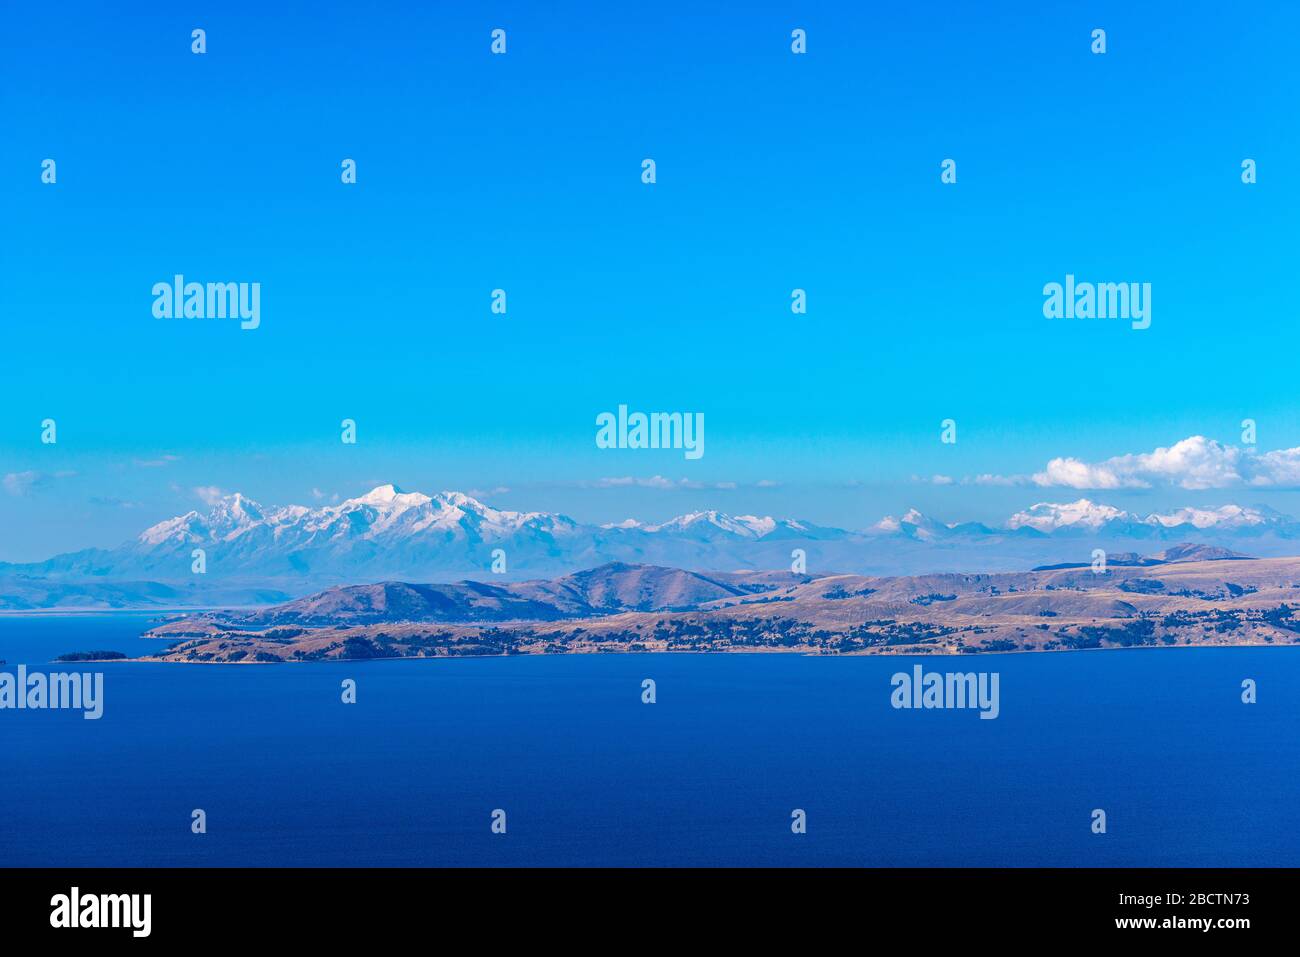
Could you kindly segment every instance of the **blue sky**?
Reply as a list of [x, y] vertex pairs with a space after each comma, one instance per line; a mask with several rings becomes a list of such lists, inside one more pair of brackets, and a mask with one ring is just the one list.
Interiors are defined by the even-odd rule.
[[[6, 6], [0, 38], [0, 206], [4, 346], [0, 358], [0, 559], [38, 558], [73, 547], [114, 544], [156, 520], [200, 504], [196, 487], [238, 490], [274, 505], [354, 495], [385, 480], [418, 490], [486, 490], [497, 506], [562, 510], [582, 520], [659, 519], [698, 507], [789, 515], [855, 528], [913, 504], [944, 519], [996, 520], [1035, 501], [1089, 497], [1125, 507], [1262, 502], [1300, 513], [1293, 486], [1187, 488], [1177, 478], [1108, 490], [961, 483], [962, 476], [1032, 476], [1057, 456], [1096, 462], [1201, 435], [1236, 445], [1243, 417], [1258, 421], [1260, 452], [1300, 446], [1291, 364], [1299, 343], [1294, 287], [1298, 79], [1291, 45], [1300, 21], [1294, 4], [1124, 3], [755, 4], [747, 15], [693, 4], [392, 4], [356, 6], [140, 3], [129, 13], [58, 3]], [[192, 280], [261, 282], [262, 327], [153, 319], [150, 287], [180, 271]], [[695, 462], [674, 451], [598, 451], [594, 417], [617, 407], [705, 412], [707, 454]], [[1041, 288], [1065, 277], [1153, 284], [1152, 328], [1044, 319]], [[657, 476], [690, 483], [670, 490], [601, 481]], [[792, 288], [808, 290], [808, 315], [790, 314]], [[494, 27], [508, 30], [508, 54], [488, 53]], [[39, 444], [43, 418], [57, 419], [58, 445]], [[358, 445], [338, 441], [343, 417], [358, 421]], [[792, 28], [808, 30], [808, 54], [790, 54]], [[939, 443], [940, 420], [958, 421], [958, 443]], [[342, 158], [357, 160], [358, 184], [340, 184]], [[940, 161], [957, 160], [957, 185], [939, 183]], [[490, 291], [507, 290], [507, 315], [490, 313]], [[1241, 184], [1240, 162], [1257, 160], [1259, 183]], [[208, 53], [189, 52], [194, 27], [207, 30]], [[1107, 54], [1089, 52], [1093, 28], [1107, 30]], [[658, 183], [639, 182], [644, 157], [657, 160]], [[40, 162], [56, 159], [58, 183], [41, 184]]]

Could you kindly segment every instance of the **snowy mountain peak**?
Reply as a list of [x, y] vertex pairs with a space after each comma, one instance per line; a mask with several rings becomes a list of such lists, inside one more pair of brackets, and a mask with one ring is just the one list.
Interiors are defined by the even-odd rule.
[[900, 517], [886, 515], [869, 530], [873, 532], [927, 540], [947, 530], [941, 523], [929, 518], [915, 508], [910, 508]]
[[239, 493], [220, 497], [211, 507], [207, 519], [208, 524], [215, 529], [231, 530], [245, 527], [264, 520], [266, 516], [264, 511], [260, 505]]
[[1095, 503], [1085, 498], [1071, 503], [1040, 503], [1011, 517], [1006, 524], [1009, 529], [1031, 528], [1048, 534], [1063, 529], [1118, 530], [1125, 526], [1168, 530], [1187, 525], [1200, 529], [1236, 530], [1245, 529], [1260, 529], [1270, 526], [1288, 524], [1290, 520], [1271, 509], [1227, 505], [1216, 508], [1183, 507], [1164, 513], [1152, 513], [1142, 517], [1114, 507]]
[[1262, 509], [1232, 505], [1227, 505], [1216, 509], [1201, 509], [1190, 507], [1180, 508], [1166, 514], [1151, 514], [1144, 521], [1149, 524], [1170, 528], [1184, 524], [1189, 524], [1199, 529], [1216, 527], [1221, 528], [1233, 528], [1252, 527], [1264, 525], [1275, 519], [1277, 514], [1270, 509], [1266, 515]]
[[1096, 504], [1084, 497], [1072, 503], [1037, 503], [1030, 508], [1012, 515], [1006, 524], [1009, 529], [1030, 528], [1047, 534], [1063, 528], [1085, 528], [1094, 530], [1114, 521], [1135, 521], [1135, 517], [1129, 513], [1111, 506]]
[[777, 521], [769, 516], [760, 517], [752, 515], [742, 515], [734, 517], [736, 522], [752, 531], [756, 537], [762, 537], [774, 531], [777, 526]]
[[625, 530], [634, 529], [639, 529], [645, 527], [641, 522], [635, 519], [629, 518], [619, 522], [602, 524], [600, 527], [604, 529], [621, 529]]
[[444, 491], [435, 496], [438, 500], [457, 507], [467, 507], [473, 510], [490, 510], [488, 506], [476, 499], [463, 493], [454, 491]]
[[753, 514], [732, 515], [713, 509], [690, 512], [656, 525], [631, 519], [605, 525], [584, 524], [557, 513], [498, 510], [462, 492], [416, 493], [386, 483], [338, 504], [265, 508], [240, 493], [220, 496], [208, 487], [199, 490], [210, 503], [206, 514], [193, 510], [155, 524], [116, 550], [66, 554], [29, 567], [32, 572], [163, 581], [189, 580], [192, 549], [207, 549], [209, 574], [216, 577], [282, 578], [295, 581], [430, 580], [446, 573], [472, 577], [491, 565], [496, 548], [507, 550], [511, 575], [589, 567], [602, 561], [623, 560], [697, 569], [781, 567], [796, 548], [816, 543], [819, 567], [835, 569], [911, 561], [928, 568], [935, 560], [918, 546], [941, 545], [945, 556], [990, 555], [1000, 562], [1058, 561], [1061, 554], [1077, 552], [1079, 536], [1117, 542], [1155, 538], [1220, 546], [1250, 539], [1252, 552], [1289, 549], [1288, 541], [1300, 539], [1300, 523], [1268, 508], [1233, 505], [1186, 507], [1143, 516], [1085, 499], [1065, 503], [1039, 502], [995, 527], [973, 522], [942, 524], [914, 508], [883, 519], [864, 533]]
[[406, 493], [392, 483], [378, 486], [364, 495], [354, 499], [350, 499], [341, 504], [345, 507], [351, 505], [366, 505], [383, 508], [395, 506], [406, 507], [418, 507], [431, 501], [430, 497], [421, 493]]
[[143, 545], [153, 547], [172, 541], [184, 544], [208, 539], [208, 526], [198, 512], [192, 510], [184, 514], [158, 523], [142, 532], [137, 538], [137, 542]]
[[716, 510], [706, 510], [682, 515], [657, 525], [634, 526], [651, 533], [685, 533], [708, 536], [720, 533], [756, 540], [771, 534], [778, 526], [778, 521], [770, 517], [760, 517], [751, 515], [731, 516]]

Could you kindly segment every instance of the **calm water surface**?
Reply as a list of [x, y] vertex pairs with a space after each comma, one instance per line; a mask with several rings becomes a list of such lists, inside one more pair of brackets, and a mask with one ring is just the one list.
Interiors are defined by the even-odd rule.
[[[325, 663], [274, 666], [149, 664], [47, 665], [62, 652], [105, 648], [137, 655], [160, 646], [139, 637], [147, 616], [0, 618], [0, 659], [32, 666], [105, 672], [104, 717], [90, 722], [73, 712], [0, 710], [0, 865], [1300, 865], [1300, 649], [1155, 649], [923, 659], [927, 669], [999, 671], [1001, 716], [980, 721], [974, 711], [904, 711], [889, 707], [890, 677], [915, 659], [776, 655], [611, 655]], [[507, 810], [508, 834], [492, 835], [489, 816], [496, 807]], [[1258, 681], [1259, 704], [1240, 703], [1242, 679]], [[1107, 810], [1108, 834], [1089, 832], [1093, 808]], [[807, 811], [808, 834], [790, 833], [793, 808]], [[194, 808], [207, 811], [208, 834], [189, 832]], [[341, 703], [340, 682], [358, 682], [358, 704]], [[641, 704], [641, 681], [657, 681], [658, 703]]]

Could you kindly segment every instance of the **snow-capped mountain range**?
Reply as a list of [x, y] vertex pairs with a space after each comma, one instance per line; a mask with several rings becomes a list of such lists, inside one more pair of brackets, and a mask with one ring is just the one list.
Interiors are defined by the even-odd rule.
[[1006, 524], [1010, 530], [1029, 529], [1044, 533], [1053, 533], [1068, 529], [1092, 532], [1122, 533], [1139, 537], [1170, 532], [1177, 534], [1206, 530], [1248, 532], [1285, 529], [1296, 525], [1295, 520], [1269, 508], [1226, 505], [1216, 509], [1180, 508], [1164, 514], [1152, 513], [1142, 517], [1129, 512], [1082, 499], [1068, 504], [1040, 503], [1013, 515]]
[[[15, 581], [226, 583], [240, 581], [300, 594], [325, 584], [385, 581], [440, 581], [491, 576], [495, 549], [504, 552], [508, 579], [547, 577], [618, 560], [700, 570], [790, 568], [793, 549], [804, 549], [809, 569], [890, 574], [915, 571], [992, 571], [1073, 559], [1094, 545], [1150, 540], [1238, 543], [1251, 538], [1251, 553], [1292, 554], [1295, 550], [1287, 540], [1300, 536], [1300, 523], [1271, 509], [1256, 507], [1185, 508], [1142, 516], [1084, 499], [1069, 503], [1039, 503], [1011, 516], [999, 528], [977, 523], [942, 523], [912, 510], [857, 532], [771, 517], [700, 511], [653, 525], [632, 520], [604, 525], [583, 524], [561, 514], [500, 510], [458, 491], [428, 495], [384, 485], [335, 505], [265, 507], [237, 493], [214, 502], [206, 514], [194, 511], [157, 523], [118, 548], [85, 550], [26, 565], [0, 564], [0, 599]], [[194, 550], [203, 549], [207, 576], [201, 580], [191, 572]]]

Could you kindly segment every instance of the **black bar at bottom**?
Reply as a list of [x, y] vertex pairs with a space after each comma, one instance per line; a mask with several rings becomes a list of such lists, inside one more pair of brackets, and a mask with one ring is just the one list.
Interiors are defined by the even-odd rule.
[[1187, 940], [1193, 937], [1229, 944], [1245, 935], [1283, 933], [1293, 921], [1297, 869], [1186, 869], [594, 870], [256, 869], [13, 869], [0, 872], [0, 924], [8, 941], [38, 937], [95, 945], [102, 942], [225, 943], [272, 941], [300, 944], [378, 943], [402, 934], [435, 935], [444, 942], [554, 941], [663, 942], [716, 938], [733, 946], [749, 938], [767, 944], [786, 936], [797, 943], [802, 933], [848, 932], [860, 941], [902, 934], [922, 944], [948, 940], [983, 942], [1121, 938]]

